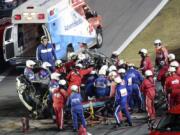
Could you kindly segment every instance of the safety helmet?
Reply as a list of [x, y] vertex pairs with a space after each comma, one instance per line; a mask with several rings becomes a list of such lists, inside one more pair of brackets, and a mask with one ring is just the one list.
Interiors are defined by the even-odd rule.
[[169, 67], [168, 70], [168, 72], [176, 72], [176, 68], [174, 67]]
[[93, 75], [97, 73], [95, 70], [93, 70], [89, 73]]
[[116, 56], [118, 56], [120, 54], [116, 51], [115, 50], [112, 54]]
[[106, 75], [106, 70], [102, 69], [99, 70], [99, 75]]
[[108, 70], [110, 71], [108, 72], [114, 71], [118, 70], [117, 69], [115, 65], [111, 65]]
[[108, 76], [113, 78], [118, 75], [117, 74], [115, 71], [111, 71]]
[[41, 66], [42, 68], [48, 70], [50, 66], [51, 68], [52, 65], [48, 62], [43, 62], [43, 64]]
[[107, 65], [103, 65], [100, 70], [104, 70], [107, 71], [108, 70], [108, 66]]
[[121, 83], [122, 81], [122, 79], [118, 76], [119, 77], [115, 77], [114, 80], [116, 83]]
[[124, 68], [120, 68], [118, 71], [119, 74], [127, 72], [126, 71]]
[[55, 66], [60, 67], [62, 64], [63, 63], [62, 60], [56, 60], [55, 62]]
[[78, 58], [79, 60], [83, 60], [86, 59], [86, 55], [82, 53], [80, 53], [79, 55], [78, 53]]
[[161, 44], [163, 42], [159, 39], [155, 39], [157, 40], [154, 40], [154, 45]]
[[170, 63], [170, 66], [173, 67], [179, 67], [179, 63], [176, 61], [174, 61]]
[[36, 63], [35, 62], [31, 60], [27, 60], [26, 63], [26, 67], [30, 68], [34, 68], [33, 67]]
[[75, 67], [82, 68], [83, 68], [83, 65], [81, 63], [77, 63], [75, 66]]
[[128, 65], [127, 63], [128, 67], [132, 67], [136, 66], [132, 63], [128, 63]]
[[66, 85], [66, 80], [62, 79], [60, 81], [59, 79], [59, 84], [63, 86]]
[[171, 61], [175, 60], [175, 55], [172, 53], [171, 52], [168, 56], [169, 61]]
[[76, 85], [72, 85], [71, 88], [72, 91], [77, 92], [78, 92], [78, 86]]
[[146, 70], [145, 72], [145, 76], [148, 77], [148, 76], [152, 76], [153, 74], [151, 70]]
[[148, 53], [147, 49], [143, 48], [138, 52], [140, 53], [147, 54]]
[[55, 72], [51, 74], [51, 79], [56, 80], [58, 81], [60, 76], [60, 74], [56, 72]]
[[76, 53], [72, 52], [69, 54], [70, 59], [72, 60], [76, 59], [77, 56]]

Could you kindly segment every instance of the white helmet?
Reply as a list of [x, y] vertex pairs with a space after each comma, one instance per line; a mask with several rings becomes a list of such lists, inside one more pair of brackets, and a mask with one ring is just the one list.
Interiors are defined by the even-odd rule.
[[148, 53], [147, 49], [143, 48], [140, 50], [140, 53], [147, 54]]
[[106, 75], [106, 70], [100, 69], [99, 71], [99, 75]]
[[116, 56], [118, 56], [120, 54], [116, 51], [115, 50], [112, 54]]
[[50, 66], [51, 68], [52, 65], [48, 62], [43, 62], [43, 64], [41, 66], [42, 68], [48, 70]]
[[82, 53], [80, 53], [79, 55], [78, 53], [78, 58], [79, 60], [83, 60], [86, 59], [86, 55]]
[[66, 86], [66, 82], [63, 78], [62, 80], [59, 80], [59, 84], [64, 86], [65, 84]]
[[111, 65], [108, 70], [110, 71], [108, 72], [114, 71], [118, 70], [117, 69], [115, 65]]
[[118, 65], [120, 65], [125, 64], [125, 63], [124, 59], [120, 59], [118, 63]]
[[76, 85], [72, 85], [71, 88], [72, 91], [77, 92], [78, 92], [78, 86]]
[[175, 55], [171, 53], [168, 55], [169, 62], [170, 61], [175, 60]]
[[26, 63], [26, 67], [30, 68], [34, 68], [33, 67], [36, 63], [35, 62], [31, 60], [27, 60]]
[[161, 44], [163, 42], [159, 39], [157, 39], [155, 40], [154, 41], [155, 46], [157, 44]]
[[133, 67], [136, 66], [132, 63], [128, 63], [128, 67]]
[[122, 81], [122, 80], [119, 76], [115, 78], [114, 77], [114, 81], [117, 83], [121, 83]]
[[179, 67], [179, 63], [176, 61], [174, 61], [170, 63], [170, 66], [173, 67]]
[[118, 73], [125, 73], [127, 71], [123, 68], [120, 68], [118, 71]]
[[146, 70], [145, 72], [145, 76], [148, 77], [148, 76], [152, 76], [153, 74], [151, 70]]
[[117, 74], [115, 71], [111, 71], [108, 76], [113, 78], [118, 75]]
[[174, 67], [169, 67], [168, 70], [168, 72], [176, 72], [176, 68]]
[[56, 80], [58, 81], [60, 76], [60, 74], [56, 72], [55, 72], [51, 74], [51, 79]]
[[71, 52], [69, 55], [70, 59], [75, 59], [73, 58], [77, 56], [76, 53], [72, 52]]
[[95, 70], [93, 70], [89, 73], [93, 75], [97, 73]]
[[62, 64], [62, 60], [56, 60], [55, 62], [55, 66], [58, 66]]
[[83, 65], [80, 63], [78, 63], [74, 66], [81, 68], [83, 68]]
[[107, 65], [103, 65], [100, 70], [104, 70], [107, 71], [108, 70], [108, 66]]

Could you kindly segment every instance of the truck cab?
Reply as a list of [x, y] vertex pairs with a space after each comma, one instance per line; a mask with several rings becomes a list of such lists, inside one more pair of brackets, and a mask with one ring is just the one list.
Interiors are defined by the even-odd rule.
[[[90, 47], [96, 46], [101, 47], [103, 42], [102, 33], [102, 21], [101, 17], [94, 12], [90, 12], [90, 9], [84, 0], [40, 0], [42, 1], [36, 0], [29, 0], [18, 7], [13, 10], [12, 15], [12, 25], [7, 27], [6, 28], [3, 35], [3, 47], [4, 59], [12, 64], [16, 64], [24, 62], [28, 59], [35, 59], [37, 46], [40, 44], [40, 37], [44, 35], [48, 36], [49, 43], [54, 44], [56, 52], [57, 58], [60, 59], [65, 58], [68, 44], [72, 44], [75, 51], [78, 51], [80, 47], [80, 43], [86, 43]], [[93, 14], [88, 17], [86, 11], [85, 6], [89, 8], [89, 12]]]

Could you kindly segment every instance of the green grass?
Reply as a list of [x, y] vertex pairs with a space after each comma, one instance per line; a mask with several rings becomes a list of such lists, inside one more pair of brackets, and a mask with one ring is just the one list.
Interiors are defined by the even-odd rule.
[[150, 55], [152, 60], [154, 61], [154, 50], [153, 41], [158, 38], [162, 40], [163, 44], [166, 46], [169, 51], [176, 54], [176, 57], [179, 61], [180, 59], [180, 0], [170, 0], [169, 2], [157, 16], [148, 26], [144, 29], [124, 51], [120, 54], [120, 58], [123, 59], [124, 59], [128, 62], [132, 62], [136, 65], [139, 66], [140, 58], [139, 54], [138, 56], [138, 52], [141, 48], [145, 48], [148, 49], [149, 55]]

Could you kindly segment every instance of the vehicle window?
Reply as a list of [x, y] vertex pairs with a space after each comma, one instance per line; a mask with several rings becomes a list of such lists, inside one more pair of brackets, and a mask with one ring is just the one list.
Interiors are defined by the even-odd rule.
[[11, 36], [12, 28], [8, 28], [10, 29], [7, 29], [5, 37], [5, 41], [9, 41], [11, 38]]
[[164, 131], [180, 131], [180, 115], [169, 115], [171, 114], [168, 115], [161, 119], [161, 120], [157, 127], [157, 130]]

